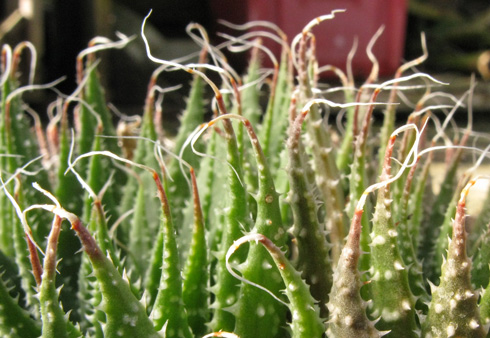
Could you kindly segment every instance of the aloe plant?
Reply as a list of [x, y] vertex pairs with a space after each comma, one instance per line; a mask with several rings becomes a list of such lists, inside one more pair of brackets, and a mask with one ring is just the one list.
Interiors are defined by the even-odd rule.
[[[273, 24], [262, 22], [230, 27], [238, 33], [219, 46], [211, 45], [202, 27], [193, 23], [187, 30], [202, 49], [197, 63], [158, 59], [151, 54], [151, 43], [141, 31], [149, 59], [159, 65], [150, 79], [141, 119], [122, 117], [118, 128], [113, 124], [98, 70], [97, 51], [109, 48], [122, 48], [132, 40], [120, 34], [117, 41], [96, 37], [77, 59], [77, 90], [67, 95], [54, 90], [58, 80], [45, 85], [21, 83], [18, 66], [24, 51], [34, 51], [27, 41], [14, 48], [4, 44], [1, 59], [0, 152], [0, 335], [7, 337], [340, 337], [486, 337], [490, 326], [489, 213], [490, 193], [483, 204], [474, 227], [464, 227], [466, 198], [477, 181], [488, 179], [488, 175], [473, 176], [476, 168], [488, 157], [488, 150], [469, 146], [478, 135], [472, 133], [471, 86], [461, 99], [431, 89], [448, 85], [412, 68], [429, 57], [422, 37], [423, 56], [401, 66], [392, 80], [377, 83], [378, 64], [371, 51], [377, 35], [367, 49], [374, 68], [366, 82], [357, 89], [352, 78], [333, 66], [316, 64], [313, 26], [346, 13], [336, 11], [313, 20], [291, 41]], [[155, 83], [169, 71], [191, 73], [192, 86], [176, 140], [166, 139], [162, 132], [161, 97], [166, 90]], [[22, 99], [24, 91], [53, 90], [60, 95], [49, 108], [50, 123], [43, 129], [38, 116]], [[332, 70], [342, 81], [345, 101], [335, 102], [329, 93], [319, 91], [318, 75], [325, 70]], [[397, 92], [412, 91], [420, 97], [406, 123], [396, 128]], [[250, 67], [243, 77], [232, 70], [222, 51], [227, 48], [235, 52], [250, 51]], [[447, 173], [440, 190], [428, 185], [436, 153], [446, 153]], [[347, 110], [345, 131], [327, 123], [325, 108], [332, 114]], [[469, 114], [466, 129], [450, 128], [454, 114]], [[381, 133], [373, 127], [373, 110], [386, 109]], [[265, 38], [281, 45], [281, 60], [276, 60], [263, 42]], [[459, 170], [467, 153], [478, 159], [468, 171]], [[274, 69], [263, 69], [260, 61], [270, 56]], [[27, 133], [29, 124], [26, 113], [34, 117], [34, 133]], [[445, 122], [432, 113], [437, 109], [448, 113]], [[391, 93], [387, 102], [378, 99], [384, 90]], [[34, 78], [35, 61], [29, 69], [29, 79]], [[429, 129], [435, 130], [435, 136], [429, 140]]]

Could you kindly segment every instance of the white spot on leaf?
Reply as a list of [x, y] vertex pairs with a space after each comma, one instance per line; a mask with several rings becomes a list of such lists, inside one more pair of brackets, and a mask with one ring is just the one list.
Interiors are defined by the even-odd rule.
[[379, 235], [375, 237], [372, 242], [373, 245], [382, 245], [386, 243], [386, 240], [384, 236], [380, 235]]

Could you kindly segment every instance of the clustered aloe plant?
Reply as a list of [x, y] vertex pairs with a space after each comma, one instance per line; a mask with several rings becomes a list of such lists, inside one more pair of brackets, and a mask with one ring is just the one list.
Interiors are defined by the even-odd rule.
[[[1, 154], [0, 235], [0, 333], [6, 337], [288, 337], [486, 337], [490, 320], [489, 262], [490, 252], [489, 208], [485, 208], [465, 227], [465, 202], [471, 186], [480, 178], [473, 174], [489, 151], [468, 146], [476, 137], [471, 128], [471, 96], [474, 85], [459, 99], [432, 89], [441, 82], [413, 68], [428, 57], [422, 35], [422, 57], [401, 66], [392, 80], [377, 84], [378, 63], [371, 52], [376, 36], [366, 50], [374, 64], [367, 82], [356, 89], [350, 72], [316, 64], [313, 26], [334, 17], [335, 12], [315, 19], [288, 45], [287, 38], [274, 25], [261, 22], [232, 28], [249, 31], [218, 46], [212, 46], [200, 25], [189, 26], [189, 32], [202, 49], [198, 63], [155, 59], [141, 27], [149, 58], [162, 65], [152, 75], [141, 120], [122, 116], [116, 130], [100, 84], [95, 53], [104, 48], [122, 48], [132, 40], [122, 35], [117, 42], [98, 37], [77, 58], [78, 89], [68, 96], [58, 92], [59, 98], [48, 108], [49, 122], [44, 129], [37, 116], [22, 100], [23, 91], [54, 88], [56, 83], [20, 86], [17, 68], [23, 51], [31, 50], [31, 80], [35, 67], [35, 51], [29, 43], [2, 47], [0, 143]], [[162, 132], [161, 97], [167, 91], [156, 84], [158, 76], [177, 70], [193, 74], [192, 86], [178, 135], [169, 141]], [[395, 129], [397, 95], [409, 90], [421, 95], [405, 125]], [[242, 79], [232, 70], [222, 52], [223, 48], [250, 52], [248, 74]], [[447, 171], [438, 193], [432, 189], [430, 171], [435, 152], [446, 154]], [[322, 71], [334, 71], [343, 86], [321, 92], [318, 76]], [[467, 129], [451, 128], [451, 120], [457, 109], [467, 107], [469, 120]], [[282, 45], [281, 61], [277, 62], [260, 41], [269, 38]], [[382, 130], [372, 132], [374, 106], [385, 109]], [[343, 130], [328, 125], [328, 112], [332, 107], [345, 122]], [[463, 153], [478, 157], [473, 167], [463, 172], [458, 171]], [[273, 71], [263, 71], [260, 67], [261, 54], [273, 59]], [[345, 102], [335, 103], [327, 98], [334, 90], [344, 93]], [[215, 97], [208, 106], [203, 95], [210, 87]], [[263, 114], [259, 100], [267, 92], [269, 101]], [[216, 72], [221, 78], [220, 87], [206, 76]], [[443, 122], [433, 114], [437, 109], [448, 114]], [[386, 102], [379, 102], [378, 93], [389, 92]], [[215, 117], [205, 122], [209, 106]], [[35, 122], [31, 133], [27, 112]], [[427, 125], [435, 126], [433, 135], [429, 135]]]

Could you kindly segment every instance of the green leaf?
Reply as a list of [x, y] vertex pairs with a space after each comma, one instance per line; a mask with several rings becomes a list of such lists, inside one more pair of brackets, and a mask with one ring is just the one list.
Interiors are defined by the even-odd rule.
[[[456, 177], [458, 166], [462, 153], [459, 148], [452, 161], [449, 165], [445, 172], [445, 176], [441, 184], [439, 193], [431, 208], [431, 213], [425, 227], [421, 229], [421, 240], [419, 254], [419, 259], [423, 259], [425, 254], [434, 250], [435, 240], [444, 221], [445, 215], [451, 200], [454, 195], [454, 191], [456, 186]], [[437, 277], [430, 269], [430, 265], [426, 261], [424, 264], [424, 276], [433, 282]]]
[[[147, 175], [143, 175], [141, 170], [135, 168], [136, 176], [141, 175], [141, 183], [132, 174], [128, 179], [122, 192], [119, 214], [123, 214], [134, 208], [138, 194], [139, 185], [143, 183], [143, 188], [145, 192], [145, 199], [146, 211], [144, 215], [148, 224], [150, 233], [152, 231], [156, 232], [159, 227], [159, 215], [153, 211], [159, 209], [158, 201], [154, 198], [153, 191], [153, 180]], [[154, 111], [152, 90], [150, 88], [143, 115], [140, 136], [149, 140], [138, 139], [134, 155], [133, 161], [137, 163], [142, 163], [154, 169], [158, 169], [159, 166], [154, 155], [154, 144], [150, 141], [157, 141], [157, 136], [154, 124]], [[118, 229], [118, 237], [122, 243], [129, 243], [129, 239], [132, 228], [139, 227], [139, 223], [133, 223], [129, 220], [124, 220]]]
[[398, 247], [404, 263], [408, 270], [408, 273], [410, 288], [412, 292], [417, 299], [416, 304], [416, 308], [424, 311], [427, 309], [426, 305], [430, 301], [430, 297], [425, 287], [425, 282], [423, 278], [421, 262], [418, 260], [414, 246], [414, 242], [417, 238], [413, 238], [409, 224], [409, 214], [410, 210], [409, 206], [411, 194], [411, 190], [414, 177], [417, 170], [418, 159], [407, 175], [405, 185], [401, 199], [398, 206], [399, 212], [397, 227], [398, 231]]
[[189, 325], [194, 335], [199, 336], [206, 334], [206, 324], [209, 320], [210, 316], [208, 282], [209, 284], [209, 269], [208, 250], [205, 235], [205, 229], [196, 179], [193, 168], [191, 172], [193, 186], [194, 212], [194, 223], [192, 239], [190, 250], [184, 269], [183, 278], [183, 299], [188, 315]]
[[165, 333], [170, 337], [193, 337], [188, 322], [187, 315], [184, 308], [182, 296], [182, 284], [181, 269], [176, 239], [176, 234], [166, 194], [160, 181], [157, 174], [154, 172], [153, 177], [157, 185], [157, 189], [162, 207], [163, 217], [161, 223], [159, 239], [163, 239], [163, 256], [161, 270], [161, 276], [157, 295], [151, 313], [152, 320], [156, 329], [160, 330], [165, 327]]
[[439, 234], [435, 242], [434, 248], [434, 252], [428, 253], [427, 255], [427, 260], [426, 264], [431, 267], [428, 269], [431, 270], [434, 277], [431, 279], [436, 283], [440, 282], [437, 277], [441, 275], [441, 267], [447, 255], [447, 249], [452, 232], [453, 221], [455, 217], [457, 203], [461, 194], [462, 190], [469, 180], [468, 175], [463, 175], [459, 180], [457, 185], [454, 191], [453, 196], [446, 211], [444, 219], [439, 231]]
[[[372, 314], [374, 318], [381, 317], [376, 327], [380, 330], [391, 330], [386, 337], [416, 337], [415, 306], [415, 300], [409, 286], [407, 270], [400, 255], [397, 239], [398, 235], [391, 213], [391, 206], [392, 202], [389, 187], [385, 186], [379, 189], [373, 221], [371, 248], [371, 280], [370, 289], [373, 301]], [[385, 160], [380, 181], [388, 180], [390, 176], [391, 160], [395, 137], [392, 137], [386, 149]]]
[[[205, 111], [204, 106], [204, 82], [201, 77], [196, 75], [193, 79], [187, 105], [181, 119], [181, 124], [175, 140], [175, 146], [173, 150], [176, 154], [180, 154], [183, 146], [191, 132], [198, 126], [203, 123]], [[169, 174], [174, 183], [167, 189], [174, 219], [178, 223], [182, 222], [185, 203], [189, 198], [191, 190], [186, 178], [180, 167], [180, 161], [174, 158], [171, 161], [168, 167]], [[197, 170], [199, 169], [199, 161], [198, 157], [194, 155], [188, 146], [182, 154], [182, 159], [188, 163]], [[203, 144], [199, 141], [194, 147], [199, 151], [203, 151]]]
[[[65, 105], [60, 122], [58, 162], [56, 176], [55, 194], [61, 205], [65, 205], [67, 209], [76, 214], [82, 214], [84, 193], [82, 187], [77, 180], [74, 174], [70, 171], [67, 172], [70, 149], [70, 140], [68, 126], [68, 117]], [[82, 255], [75, 255], [80, 250], [81, 245], [74, 232], [70, 231], [61, 231], [59, 238], [58, 249], [59, 256], [63, 258], [63, 263], [59, 267], [61, 283], [64, 285], [61, 291], [60, 298], [66, 309], [70, 309], [74, 310], [71, 316], [79, 316], [77, 309], [79, 305], [78, 299], [72, 295], [78, 290], [78, 274], [81, 268]]]
[[300, 115], [292, 124], [289, 131], [290, 135], [287, 144], [289, 156], [288, 172], [290, 184], [289, 201], [293, 213], [294, 225], [292, 231], [298, 247], [298, 255], [296, 265], [297, 269], [302, 272], [302, 276], [311, 288], [311, 294], [319, 303], [322, 317], [327, 319], [328, 313], [327, 305], [329, 293], [332, 285], [332, 272], [331, 259], [329, 253], [330, 248], [325, 235], [324, 226], [318, 219], [317, 206], [313, 192], [316, 188], [315, 183], [309, 181], [306, 173], [307, 161], [304, 147], [301, 141], [301, 127], [304, 115]]
[[159, 337], [146, 313], [146, 310], [134, 295], [127, 281], [123, 279], [113, 264], [104, 254], [98, 246], [95, 240], [77, 218], [72, 218], [70, 221], [82, 244], [84, 249], [90, 260], [94, 269], [94, 273], [100, 284], [100, 288], [103, 298], [103, 302], [101, 308], [106, 315], [106, 321], [103, 326], [105, 337], [134, 337], [138, 336], [151, 337]]
[[[243, 231], [249, 231], [252, 220], [251, 221], [248, 205], [248, 195], [246, 187], [243, 181], [243, 173], [242, 162], [235, 133], [232, 124], [230, 120], [224, 120], [223, 122], [227, 143], [227, 161], [229, 165], [227, 176], [228, 198], [227, 209], [221, 243], [216, 254], [218, 260], [216, 268], [216, 280], [211, 290], [215, 295], [215, 300], [213, 303], [213, 319], [209, 325], [215, 331], [221, 330], [226, 331], [233, 331], [235, 320], [234, 316], [229, 309], [238, 302], [239, 288], [235, 278], [228, 273], [224, 257], [225, 253], [235, 240], [241, 237]], [[246, 252], [242, 251], [236, 257], [236, 263], [243, 263], [246, 257]]]
[[5, 272], [0, 274], [0, 334], [6, 337], [17, 338], [38, 338], [41, 334], [41, 329], [38, 322], [31, 318], [28, 312], [24, 310], [10, 294], [11, 287], [8, 287], [5, 280]]
[[[314, 298], [312, 297], [308, 286], [302, 278], [300, 272], [297, 271], [285, 256], [283, 252], [268, 238], [260, 234], [252, 234], [241, 238], [234, 244], [231, 250], [235, 251], [242, 242], [247, 241], [256, 241], [262, 244], [266, 248], [273, 259], [277, 267], [286, 286], [285, 291], [290, 303], [286, 304], [289, 308], [292, 314], [291, 330], [293, 338], [308, 337], [321, 337], [325, 331], [325, 327], [320, 317], [319, 309]], [[256, 315], [261, 315], [259, 310]], [[230, 250], [227, 256], [229, 257]]]
[[81, 337], [81, 333], [69, 321], [58, 300], [59, 292], [56, 288], [55, 282], [56, 276], [56, 266], [57, 262], [56, 255], [58, 241], [62, 220], [59, 216], [55, 216], [50, 234], [48, 240], [48, 245], [46, 249], [46, 255], [44, 260], [42, 281], [39, 290], [39, 299], [41, 306], [42, 332], [42, 338], [49, 338], [76, 337]]
[[[280, 324], [284, 321], [285, 312], [283, 306], [270, 296], [265, 294], [263, 290], [258, 289], [248, 284], [243, 284], [239, 298], [238, 307], [235, 313], [236, 319], [236, 326], [235, 331], [241, 338], [252, 337], [273, 337], [278, 333]], [[286, 232], [283, 227], [279, 205], [279, 195], [276, 191], [271, 173], [257, 137], [249, 121], [243, 121], [252, 143], [258, 169], [259, 189], [256, 199], [257, 203], [257, 216], [253, 230], [271, 239], [277, 247], [282, 247], [286, 240]], [[257, 244], [251, 243], [246, 262], [242, 266], [242, 274], [245, 279], [261, 285], [277, 296], [284, 287], [278, 272], [271, 269], [273, 265], [271, 258], [265, 249]]]
[[443, 263], [440, 283], [437, 287], [431, 284], [432, 294], [432, 299], [426, 320], [422, 326], [422, 336], [430, 335], [435, 336], [486, 337], [486, 329], [481, 325], [479, 311], [477, 304], [478, 298], [478, 293], [471, 287], [471, 262], [466, 253], [466, 244], [467, 236], [465, 226], [465, 200], [469, 189], [475, 182], [470, 180], [470, 183], [465, 187], [457, 204], [456, 215], [453, 225], [452, 238], [448, 248], [447, 258]]
[[[16, 254], [14, 258], [18, 268], [21, 279], [21, 286], [26, 295], [25, 299], [26, 303], [26, 308], [29, 309], [34, 318], [39, 319], [40, 314], [39, 301], [37, 298], [37, 293], [36, 289], [38, 286], [35, 279], [41, 277], [32, 272], [34, 269], [32, 264], [40, 264], [37, 254], [37, 248], [29, 248], [29, 240], [17, 215], [12, 215], [11, 222], [14, 231], [13, 240]], [[18, 196], [18, 203], [23, 206], [23, 197], [21, 192]], [[28, 255], [36, 255], [30, 257]]]
[[327, 332], [328, 336], [342, 338], [359, 337], [368, 338], [380, 337], [381, 333], [374, 326], [375, 322], [369, 320], [366, 314], [366, 310], [368, 303], [361, 298], [361, 290], [362, 284], [358, 266], [359, 258], [361, 254], [360, 247], [362, 209], [356, 211], [352, 220], [347, 242], [344, 247], [333, 275], [333, 285], [330, 294], [330, 301], [328, 304], [330, 315]]
[[[346, 219], [343, 212], [345, 210], [343, 189], [341, 183], [341, 177], [336, 162], [336, 156], [332, 142], [332, 135], [326, 123], [324, 123], [318, 105], [314, 104], [309, 108], [308, 113], [309, 117], [306, 121], [306, 129], [310, 141], [305, 145], [311, 149], [315, 170], [315, 177], [324, 205], [325, 214], [329, 221], [326, 224], [332, 246], [332, 261], [334, 265], [339, 258], [345, 235], [346, 223]], [[307, 58], [307, 43], [306, 34], [303, 34], [302, 38], [299, 44], [300, 69], [298, 73], [300, 84], [299, 88], [304, 101], [308, 101], [314, 98], [313, 91], [314, 79], [308, 68], [315, 62]], [[350, 181], [357, 179], [355, 175]], [[350, 212], [348, 216], [352, 216], [354, 212]], [[300, 102], [300, 104], [305, 104], [306, 102]], [[356, 201], [351, 199], [351, 202]]]

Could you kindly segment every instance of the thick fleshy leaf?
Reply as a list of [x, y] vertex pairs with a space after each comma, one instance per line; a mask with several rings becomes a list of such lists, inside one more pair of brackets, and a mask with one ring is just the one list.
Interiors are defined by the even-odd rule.
[[477, 303], [479, 294], [471, 287], [471, 262], [466, 253], [466, 242], [467, 236], [465, 226], [465, 210], [466, 198], [469, 188], [476, 182], [472, 180], [465, 187], [457, 204], [456, 215], [453, 224], [452, 237], [448, 249], [447, 257], [441, 268], [442, 272], [439, 286], [432, 285], [432, 297], [427, 318], [422, 327], [422, 333], [423, 337], [436, 336], [486, 337], [486, 331], [480, 321], [480, 316]]

